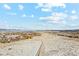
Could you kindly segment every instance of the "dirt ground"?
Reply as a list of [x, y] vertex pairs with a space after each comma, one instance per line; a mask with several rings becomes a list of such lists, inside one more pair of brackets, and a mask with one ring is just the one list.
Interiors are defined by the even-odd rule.
[[[42, 41], [44, 46], [43, 46], [45, 50], [45, 54], [44, 52], [43, 56], [79, 56], [79, 42], [77, 41], [72, 40], [73, 38], [71, 40], [68, 38], [62, 37], [64, 36], [59, 36], [55, 34], [47, 33], [43, 32], [41, 33], [42, 35], [41, 36], [37, 36], [32, 39], [30, 40], [33, 41], [31, 40]], [[5, 44], [0, 43], [0, 48], [2, 48], [9, 45], [17, 44], [17, 42], [14, 42]], [[23, 42], [25, 41], [21, 41], [19, 42]]]
[[42, 33], [42, 36], [40, 37], [35, 37], [34, 40], [41, 40], [43, 43], [45, 48], [45, 52], [44, 56], [79, 56], [79, 42], [72, 40], [74, 38], [71, 39], [66, 37], [55, 35], [57, 34], [46, 33]]

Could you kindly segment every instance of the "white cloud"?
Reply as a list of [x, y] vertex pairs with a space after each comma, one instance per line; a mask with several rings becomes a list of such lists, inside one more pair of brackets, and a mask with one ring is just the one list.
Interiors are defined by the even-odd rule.
[[33, 18], [34, 17], [33, 13], [32, 15], [28, 15], [24, 14], [22, 15], [23, 19], [24, 17], [28, 17]]
[[51, 11], [51, 10], [46, 8], [42, 8], [41, 10], [47, 12]]
[[72, 14], [75, 14], [76, 12], [76, 10], [72, 10]]
[[11, 8], [8, 4], [4, 4], [4, 8], [8, 10], [11, 10]]
[[61, 13], [54, 13], [50, 16], [44, 17], [40, 17], [41, 20], [45, 20], [49, 22], [56, 23], [65, 23], [64, 19], [67, 17], [67, 14]]
[[55, 17], [60, 17], [64, 18], [67, 17], [67, 14], [63, 13], [58, 13], [56, 12], [51, 14]]
[[18, 4], [19, 9], [22, 10], [24, 9], [24, 6], [20, 4], [19, 6]]
[[72, 15], [68, 17], [70, 18], [68, 19], [73, 20], [78, 20], [79, 18], [77, 15]]
[[34, 16], [32, 13], [31, 17], [33, 18]]
[[5, 29], [6, 28], [7, 30], [8, 26], [8, 23], [9, 22], [0, 20], [0, 27], [1, 29]]
[[41, 8], [42, 11], [51, 11], [52, 9], [52, 7], [61, 7], [65, 8], [67, 6], [63, 3], [37, 3], [39, 4], [35, 7], [37, 8]]
[[[75, 14], [71, 15], [73, 14], [70, 15], [65, 13], [61, 13], [55, 12], [50, 15], [52, 16], [48, 16], [40, 17], [40, 20], [43, 20], [53, 24], [60, 24], [64, 26], [69, 24], [67, 23], [68, 21], [71, 22], [79, 20], [79, 18], [77, 14]], [[70, 25], [72, 25], [71, 23]]]
[[37, 8], [42, 7], [46, 8], [57, 7], [61, 7], [65, 8], [67, 6], [63, 3], [37, 3], [39, 4], [35, 7]]
[[23, 14], [22, 17], [26, 17], [26, 14]]

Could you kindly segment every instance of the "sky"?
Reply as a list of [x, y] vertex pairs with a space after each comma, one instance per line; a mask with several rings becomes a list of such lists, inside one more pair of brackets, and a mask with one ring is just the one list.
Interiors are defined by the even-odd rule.
[[58, 30], [73, 29], [79, 29], [79, 3], [0, 3], [0, 29], [18, 29], [33, 30]]

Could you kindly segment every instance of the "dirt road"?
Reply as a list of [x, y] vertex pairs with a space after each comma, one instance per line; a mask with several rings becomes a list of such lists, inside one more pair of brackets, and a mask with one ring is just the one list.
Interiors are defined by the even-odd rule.
[[[41, 36], [37, 36], [30, 40], [32, 41], [33, 40], [38, 41], [42, 41], [43, 43], [43, 47], [45, 51], [44, 50], [45, 53], [41, 55], [46, 56], [79, 56], [79, 42], [73, 40], [69, 40], [69, 38], [64, 38], [63, 36], [59, 36], [55, 34], [50, 33], [46, 33], [42, 32], [41, 34], [43, 34]], [[0, 42], [0, 48], [4, 48], [5, 46], [18, 44], [19, 42], [19, 44], [24, 42], [24, 40], [20, 41], [18, 41], [10, 43], [5, 44], [1, 44]], [[26, 39], [25, 41], [27, 41]], [[17, 48], [17, 47], [16, 46], [16, 48]], [[7, 52], [7, 51], [6, 50], [6, 52]], [[41, 52], [41, 51], [40, 50], [40, 52]], [[4, 53], [5, 53], [5, 52], [4, 51]]]
[[[60, 36], [58, 36], [54, 34], [50, 34], [50, 33], [42, 33], [42, 36], [41, 37], [35, 37], [34, 40], [41, 40], [43, 43], [45, 48], [45, 54], [43, 54], [48, 56], [49, 55], [49, 56], [56, 55], [56, 56], [77, 56], [78, 55], [79, 56], [79, 42], [76, 41], [73, 41], [73, 40], [68, 40], [69, 38], [67, 38], [66, 39]], [[66, 40], [67, 39], [67, 40]]]

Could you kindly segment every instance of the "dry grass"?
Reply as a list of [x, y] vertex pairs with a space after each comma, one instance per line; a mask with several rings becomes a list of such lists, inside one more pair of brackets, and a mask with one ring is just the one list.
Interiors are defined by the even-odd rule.
[[0, 42], [3, 43], [9, 43], [15, 41], [23, 40], [28, 39], [33, 39], [33, 37], [37, 36], [41, 36], [41, 34], [36, 32], [14, 32], [16, 33], [12, 32], [10, 33], [8, 32], [4, 33], [0, 33]]
[[60, 32], [56, 35], [68, 37], [71, 38], [79, 38], [79, 32]]

